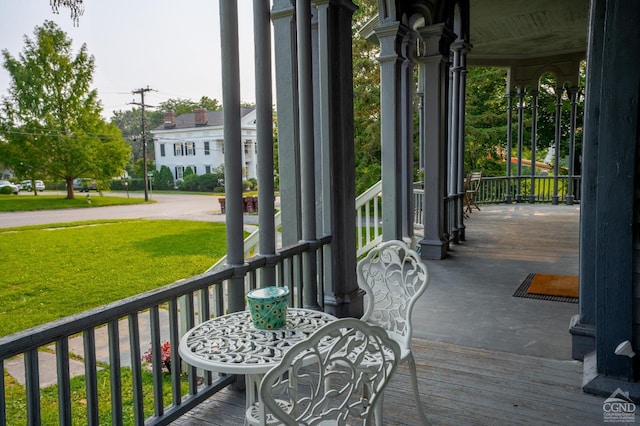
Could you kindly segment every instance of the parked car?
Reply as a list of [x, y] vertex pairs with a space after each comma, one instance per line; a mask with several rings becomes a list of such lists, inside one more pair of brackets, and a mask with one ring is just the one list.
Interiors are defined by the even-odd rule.
[[[31, 180], [24, 180], [18, 185], [21, 190], [30, 191], [34, 190], [33, 189]], [[45, 186], [42, 180], [35, 180], [35, 184], [36, 190], [41, 192], [45, 190]]]
[[16, 185], [7, 180], [0, 180], [0, 191], [5, 187], [10, 187], [12, 193], [17, 195], [21, 189]]
[[73, 180], [73, 191], [88, 192], [91, 190], [97, 190], [97, 186], [95, 180], [88, 178], [77, 178]]

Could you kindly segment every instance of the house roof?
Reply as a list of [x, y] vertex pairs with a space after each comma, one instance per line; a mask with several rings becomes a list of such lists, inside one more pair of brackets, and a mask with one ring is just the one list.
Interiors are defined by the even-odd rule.
[[[223, 125], [223, 121], [224, 115], [222, 110], [218, 110], [216, 111], [207, 111], [207, 124], [203, 125], [196, 125], [195, 112], [185, 113], [176, 117], [175, 122], [175, 126], [169, 127], [165, 127], [165, 124], [162, 124], [153, 129], [153, 131], [173, 130], [180, 129], [186, 129], [200, 127], [218, 127]], [[240, 113], [242, 119], [254, 110], [254, 108], [241, 108]]]

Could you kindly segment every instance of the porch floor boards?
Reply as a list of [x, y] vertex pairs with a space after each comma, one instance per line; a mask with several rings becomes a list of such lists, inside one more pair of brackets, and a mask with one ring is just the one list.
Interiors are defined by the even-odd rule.
[[[582, 392], [583, 364], [571, 359], [571, 337], [568, 330], [571, 317], [579, 311], [575, 304], [512, 297], [515, 291], [530, 272], [574, 274], [578, 273], [579, 206], [563, 206], [515, 204], [511, 205], [483, 205], [480, 212], [474, 211], [466, 221], [466, 241], [450, 247], [447, 260], [426, 260], [432, 283], [413, 309], [414, 336], [412, 346], [417, 365], [420, 390], [427, 417], [435, 425], [602, 425], [604, 399]], [[244, 410], [244, 391], [225, 390], [176, 421], [175, 425], [242, 425]], [[401, 365], [385, 394], [384, 425], [418, 425], [419, 421], [406, 366]]]
[[[601, 425], [603, 421], [602, 405], [605, 398], [586, 394], [581, 390], [582, 364], [577, 361], [557, 360], [461, 346], [418, 338], [414, 338], [412, 346], [417, 365], [421, 398], [428, 418], [433, 425], [497, 425], [501, 424], [518, 425], [546, 424], [569, 425]], [[244, 418], [244, 392], [226, 389], [173, 423], [175, 425], [241, 425]], [[409, 379], [409, 369], [402, 363], [385, 393], [384, 410], [384, 425], [418, 425], [419, 420]]]

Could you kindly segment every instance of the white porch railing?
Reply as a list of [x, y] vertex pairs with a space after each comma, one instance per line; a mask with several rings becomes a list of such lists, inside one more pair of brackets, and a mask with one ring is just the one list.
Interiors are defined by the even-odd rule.
[[382, 215], [382, 182], [380, 181], [356, 198], [356, 232], [357, 256], [359, 257], [365, 254], [372, 248], [382, 242], [382, 227], [381, 223]]
[[[381, 204], [382, 188], [381, 181], [379, 181], [361, 195], [356, 198], [356, 212], [357, 252], [358, 257], [366, 253], [372, 248], [379, 244], [382, 240], [381, 213]], [[259, 242], [259, 229], [255, 229], [244, 241], [244, 254], [247, 259], [253, 256], [257, 253]], [[205, 272], [211, 272], [225, 265], [227, 260], [226, 254]], [[277, 212], [274, 217], [276, 230], [281, 226], [281, 213]]]

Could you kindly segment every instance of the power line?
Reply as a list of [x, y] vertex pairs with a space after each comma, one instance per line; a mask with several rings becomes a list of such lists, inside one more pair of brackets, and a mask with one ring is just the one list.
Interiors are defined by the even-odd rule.
[[148, 188], [148, 182], [147, 155], [147, 151], [146, 128], [146, 121], [145, 108], [152, 108], [153, 106], [145, 104], [144, 99], [145, 93], [152, 91], [154, 89], [150, 89], [148, 85], [146, 88], [142, 88], [132, 91], [133, 94], [139, 94], [141, 98], [141, 103], [131, 102], [131, 104], [141, 106], [142, 126], [142, 133], [143, 155], [143, 162], [144, 184], [145, 201], [149, 201]]

